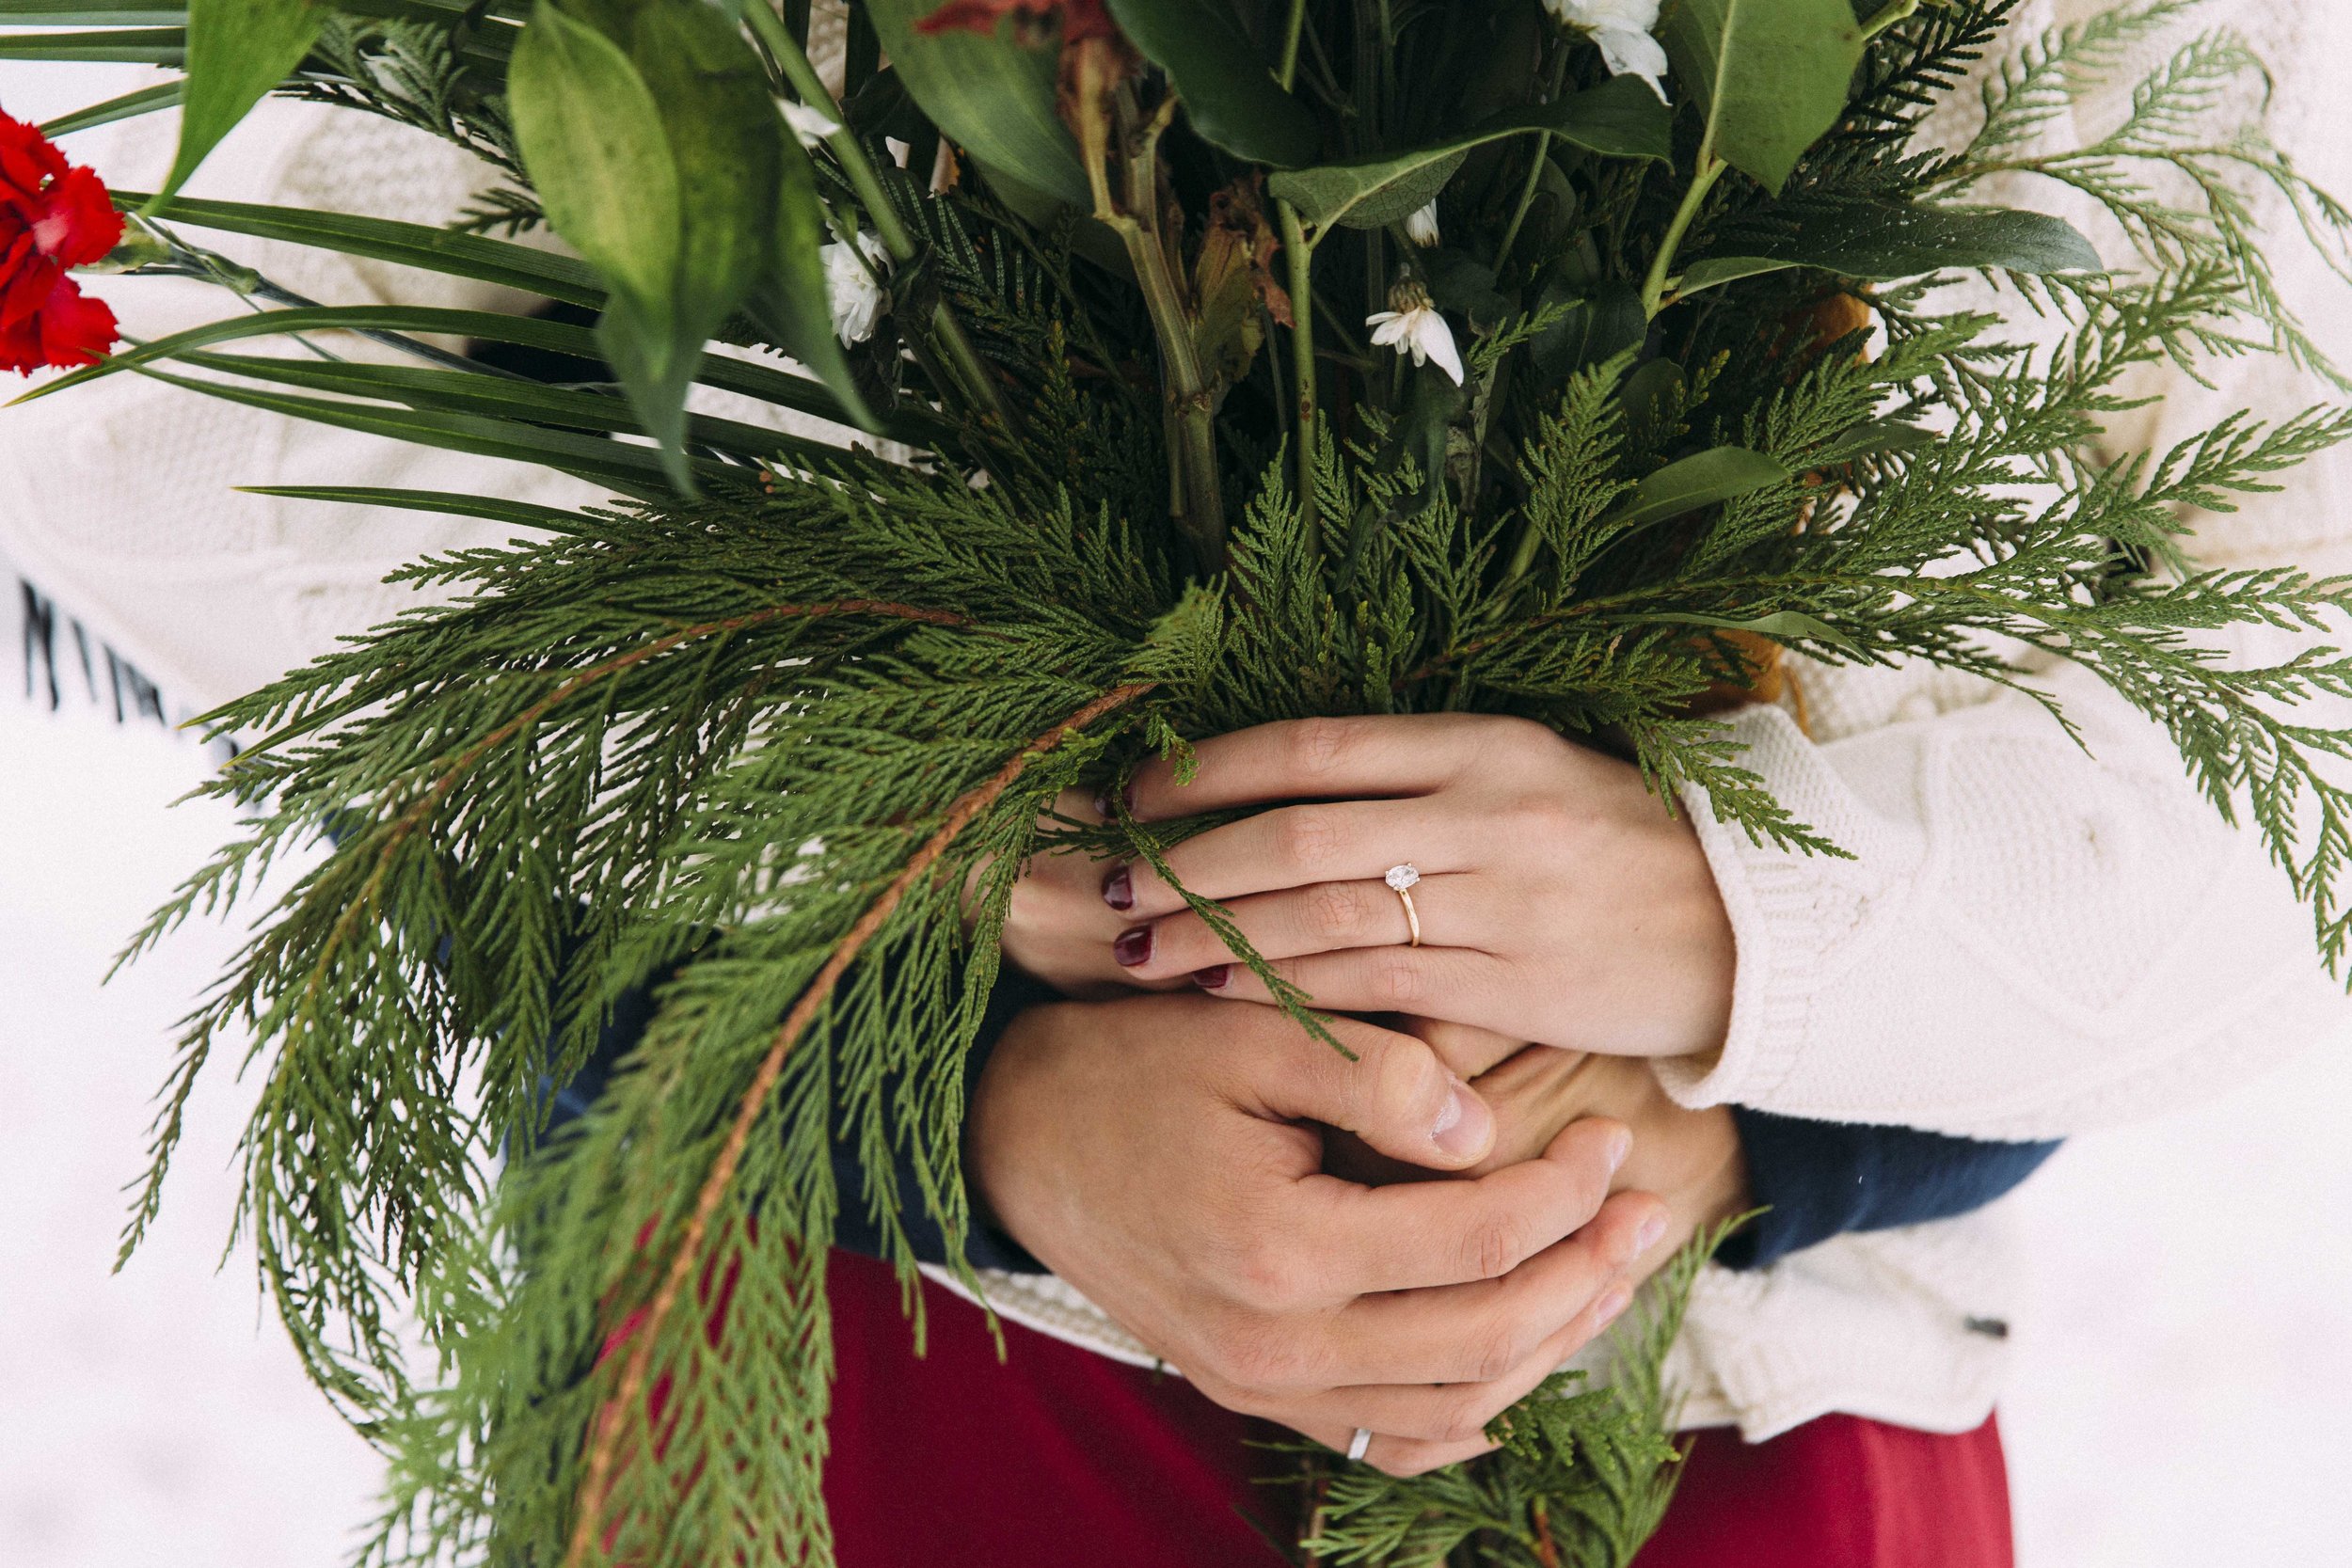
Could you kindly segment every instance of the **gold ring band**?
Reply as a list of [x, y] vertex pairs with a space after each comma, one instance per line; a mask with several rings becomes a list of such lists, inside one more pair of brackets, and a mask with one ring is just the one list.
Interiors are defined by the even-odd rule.
[[1418, 869], [1408, 862], [1391, 868], [1385, 875], [1384, 881], [1399, 896], [1407, 919], [1410, 935], [1409, 945], [1416, 948], [1422, 945], [1422, 928], [1417, 910], [1410, 891], [1422, 878]]

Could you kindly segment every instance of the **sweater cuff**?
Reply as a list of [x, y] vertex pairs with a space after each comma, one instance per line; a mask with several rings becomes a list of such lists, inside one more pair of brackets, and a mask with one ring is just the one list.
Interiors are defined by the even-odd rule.
[[1669, 1096], [1688, 1108], [1766, 1103], [1801, 1067], [1818, 999], [1834, 980], [1833, 963], [1838, 955], [1850, 959], [1866, 912], [1876, 895], [1919, 864], [1925, 849], [1918, 832], [1869, 811], [1782, 708], [1751, 705], [1725, 720], [1744, 752], [1739, 764], [1756, 774], [1794, 820], [1853, 858], [1757, 844], [1741, 826], [1718, 818], [1704, 787], [1685, 785], [1679, 799], [1694, 825], [1734, 932], [1736, 962], [1731, 1017], [1724, 1047], [1713, 1057], [1662, 1058], [1654, 1067]]

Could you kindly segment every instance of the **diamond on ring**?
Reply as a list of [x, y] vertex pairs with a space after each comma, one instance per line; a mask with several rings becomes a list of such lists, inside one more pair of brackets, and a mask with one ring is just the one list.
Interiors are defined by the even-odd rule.
[[1386, 885], [1402, 895], [1417, 884], [1421, 879], [1421, 874], [1413, 864], [1408, 863], [1399, 864], [1388, 870], [1385, 875]]

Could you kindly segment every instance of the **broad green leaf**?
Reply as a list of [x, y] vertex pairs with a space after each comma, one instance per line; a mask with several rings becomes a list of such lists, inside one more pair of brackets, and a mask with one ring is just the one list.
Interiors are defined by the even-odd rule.
[[1800, 263], [1757, 256], [1728, 256], [1704, 259], [1691, 264], [1676, 282], [1674, 292], [1677, 299], [1685, 298], [1708, 289], [1754, 277], [1791, 268]]
[[767, 94], [762, 67], [738, 31], [698, 0], [651, 0], [597, 8], [597, 21], [628, 35], [621, 38], [541, 0], [514, 56], [508, 88], [519, 150], [554, 229], [574, 245], [613, 289], [599, 325], [599, 340], [681, 489], [691, 485], [683, 453], [684, 399], [708, 340], [763, 277], [773, 245], [783, 124]]
[[1293, 203], [1306, 221], [1316, 227], [1378, 228], [1398, 222], [1436, 197], [1473, 148], [1515, 135], [1547, 131], [1563, 141], [1606, 156], [1670, 161], [1672, 116], [1642, 81], [1626, 76], [1552, 103], [1495, 117], [1455, 135], [1411, 151], [1278, 173], [1268, 182], [1271, 195]]
[[1575, 300], [1574, 306], [1535, 338], [1529, 350], [1535, 368], [1548, 384], [1557, 384], [1567, 376], [1640, 345], [1646, 335], [1647, 322], [1638, 293], [1630, 284], [1609, 282], [1582, 300], [1557, 284], [1547, 288], [1538, 300], [1541, 308]]
[[1864, 43], [1849, 0], [1668, 0], [1656, 29], [1673, 62], [1675, 80], [1696, 103], [1707, 119], [1703, 149], [1778, 193], [1800, 158], [1841, 116]]
[[1167, 73], [1196, 131], [1208, 141], [1243, 159], [1279, 167], [1295, 167], [1311, 162], [1319, 150], [1320, 131], [1314, 114], [1276, 82], [1262, 54], [1218, 0], [1109, 0], [1109, 10], [1124, 35], [1143, 55]]
[[1862, 200], [1789, 202], [1724, 232], [1715, 243], [1727, 255], [1702, 260], [1684, 275], [1686, 281], [1702, 268], [1746, 269], [1742, 276], [1781, 266], [1809, 266], [1860, 279], [1888, 280], [1947, 269], [1994, 268], [2033, 275], [2101, 269], [2101, 260], [2090, 241], [2064, 220], [2042, 214], [1993, 207], [1924, 205]]
[[586, 533], [585, 519], [564, 509], [472, 494], [378, 487], [279, 485], [236, 487], [241, 493], [473, 517], [564, 534]]
[[56, 118], [40, 125], [41, 135], [54, 138], [160, 110], [175, 107], [182, 102], [184, 78], [134, 91]]
[[43, 32], [0, 37], [0, 59], [135, 63], [179, 68], [186, 64], [187, 40], [185, 29], [174, 27], [112, 29], [87, 32]]
[[1687, 376], [1677, 362], [1661, 356], [1645, 361], [1629, 373], [1618, 390], [1629, 438], [1641, 450], [1661, 444], [1669, 408], [1678, 409], [1687, 392]]
[[[251, 237], [281, 240], [509, 287], [561, 302], [595, 309], [607, 298], [592, 271], [578, 261], [517, 244], [415, 224], [287, 206], [226, 202], [174, 197], [157, 210], [158, 217]], [[118, 208], [134, 209], [151, 199], [145, 194], [117, 189], [113, 194]]]
[[774, 342], [823, 381], [850, 420], [871, 432], [882, 428], [857, 388], [847, 356], [834, 330], [826, 274], [820, 252], [830, 237], [817, 189], [814, 166], [795, 136], [783, 138], [775, 216], [775, 237], [766, 271], [747, 302], [754, 319]]
[[184, 107], [173, 166], [158, 195], [159, 201], [174, 194], [226, 135], [266, 95], [299, 66], [318, 36], [325, 15], [310, 0], [188, 0]]
[[1651, 619], [1670, 623], [1750, 633], [1782, 641], [1810, 641], [1824, 643], [1859, 655], [1863, 650], [1850, 636], [1821, 621], [1797, 611], [1779, 611], [1745, 620], [1690, 612], [1667, 612], [1655, 614]]
[[620, 43], [542, 0], [516, 50], [509, 75], [509, 99], [521, 156], [550, 222], [620, 297], [657, 320], [673, 311], [683, 258], [682, 198], [676, 164], [662, 116], [650, 88]]
[[1009, 25], [991, 38], [961, 31], [917, 33], [916, 23], [938, 8], [939, 0], [867, 0], [866, 11], [906, 89], [946, 135], [983, 164], [1010, 175], [1031, 189], [1085, 211], [1092, 211], [1091, 193], [1074, 144], [1057, 110], [1057, 54], [1053, 48], [1025, 48], [1010, 40]]
[[1641, 482], [1623, 508], [1606, 521], [1619, 531], [1640, 528], [1739, 497], [1790, 477], [1788, 469], [1772, 458], [1745, 448], [1718, 447], [1677, 461]]

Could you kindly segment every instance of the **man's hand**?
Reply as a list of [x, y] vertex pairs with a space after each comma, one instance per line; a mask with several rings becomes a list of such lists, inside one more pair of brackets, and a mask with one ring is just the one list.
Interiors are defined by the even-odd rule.
[[1608, 1190], [1630, 1146], [1624, 1126], [1593, 1118], [1565, 1129], [1529, 1157], [1467, 1180], [1372, 1189], [1325, 1173], [1324, 1135], [1308, 1121], [1346, 1129], [1388, 1158], [1442, 1170], [1468, 1171], [1495, 1151], [1490, 1110], [1417, 1038], [1342, 1019], [1331, 1027], [1359, 1058], [1351, 1064], [1276, 1011], [1187, 995], [1035, 1008], [1008, 1030], [977, 1086], [967, 1137], [975, 1190], [1009, 1233], [1223, 1406], [1279, 1421], [1337, 1449], [1359, 1427], [1375, 1433], [1368, 1459], [1394, 1474], [1419, 1473], [1488, 1449], [1482, 1429], [1598, 1332], [1629, 1300], [1629, 1266], [1660, 1244], [1671, 1218], [1656, 1197]]

